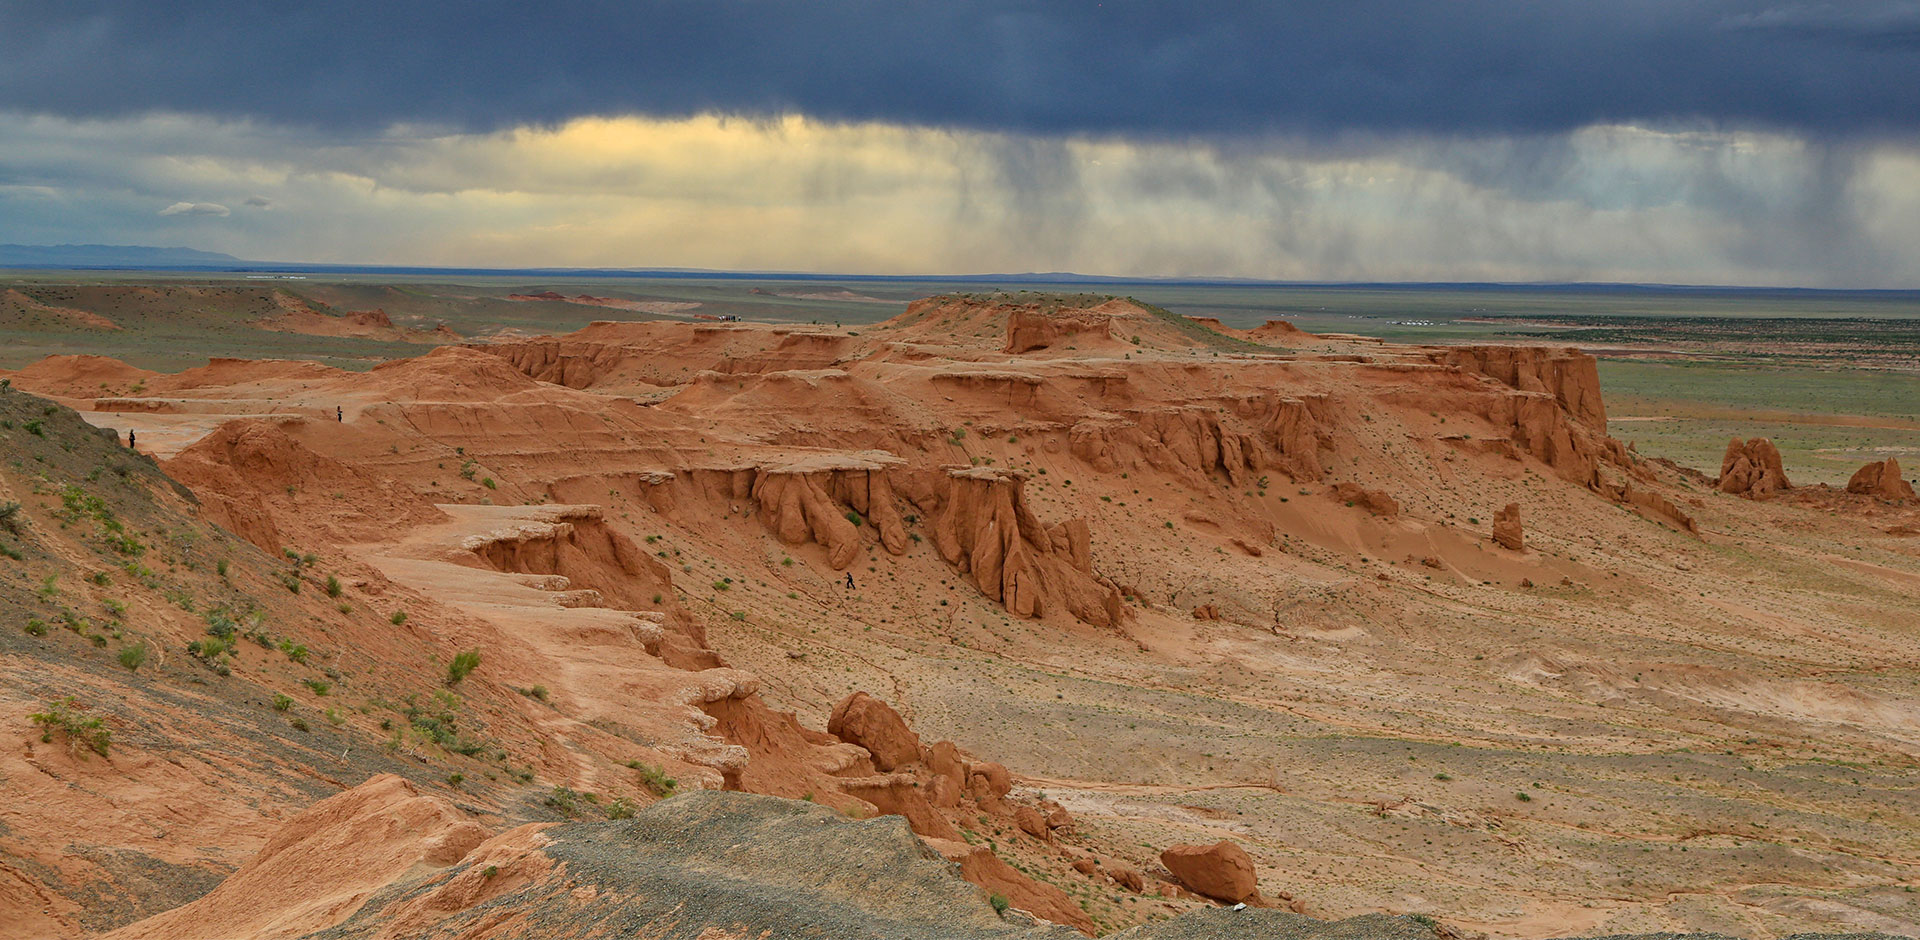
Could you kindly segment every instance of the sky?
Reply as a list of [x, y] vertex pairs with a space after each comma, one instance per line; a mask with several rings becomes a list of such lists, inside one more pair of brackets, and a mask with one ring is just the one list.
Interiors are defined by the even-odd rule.
[[1382, 0], [1236, 1], [598, 0], [420, 2], [355, 0], [0, 0], [0, 242], [181, 245], [267, 260], [462, 266], [684, 267], [901, 274], [1073, 271], [1089, 274], [1313, 280], [1604, 281], [1920, 288], [1920, 0]]

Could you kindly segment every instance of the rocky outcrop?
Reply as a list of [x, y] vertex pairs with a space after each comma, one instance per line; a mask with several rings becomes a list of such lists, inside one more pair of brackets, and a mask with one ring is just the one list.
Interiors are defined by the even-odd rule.
[[1495, 512], [1493, 519], [1492, 538], [1494, 542], [1509, 550], [1520, 551], [1525, 547], [1519, 505], [1510, 503], [1502, 509]]
[[981, 592], [1020, 617], [1070, 616], [1098, 626], [1117, 626], [1127, 617], [1118, 589], [1092, 572], [1090, 531], [1084, 520], [1073, 519], [1050, 526], [1043, 525], [1024, 500], [1025, 473], [982, 466], [945, 470], [927, 494], [933, 541], [942, 558], [962, 572]]
[[1554, 348], [1534, 346], [1457, 346], [1447, 348], [1435, 357], [1447, 365], [1468, 372], [1487, 376], [1517, 390], [1550, 394], [1558, 405], [1577, 421], [1589, 427], [1603, 431], [1606, 427], [1606, 416], [1595, 358], [1572, 348]]
[[760, 504], [763, 523], [787, 544], [818, 543], [827, 550], [829, 564], [838, 569], [849, 567], [863, 543], [857, 527], [871, 524], [882, 546], [892, 554], [904, 554], [909, 541], [887, 470], [903, 461], [878, 451], [857, 454], [820, 456], [803, 461], [756, 468], [750, 490], [752, 498]]
[[1350, 506], [1362, 508], [1375, 515], [1391, 519], [1397, 517], [1400, 505], [1389, 495], [1381, 490], [1365, 488], [1358, 484], [1350, 482], [1343, 482], [1330, 487], [1328, 491], [1334, 498]]
[[484, 345], [476, 348], [503, 358], [516, 369], [534, 380], [579, 389], [591, 388], [603, 378], [621, 367], [630, 355], [627, 350], [612, 344], [593, 342], [547, 340]]
[[535, 518], [466, 539], [462, 546], [495, 570], [523, 574], [561, 576], [572, 588], [593, 591], [604, 602], [626, 610], [679, 610], [677, 603], [665, 600], [674, 596], [670, 571], [655, 557], [606, 523], [604, 510], [594, 505], [559, 505], [525, 510]]
[[828, 723], [828, 732], [844, 741], [866, 748], [878, 770], [890, 771], [921, 760], [921, 740], [891, 706], [863, 692], [855, 692], [844, 699], [834, 708]]
[[1222, 476], [1238, 487], [1270, 471], [1280, 471], [1296, 482], [1320, 479], [1324, 469], [1318, 451], [1331, 443], [1331, 435], [1315, 411], [1324, 411], [1324, 398], [1261, 395], [1220, 404], [1137, 410], [1082, 419], [1069, 429], [1069, 451], [1103, 473], [1123, 472], [1147, 466], [1200, 478]]
[[1768, 438], [1753, 438], [1743, 441], [1736, 438], [1730, 442], [1725, 453], [1717, 486], [1721, 492], [1761, 499], [1792, 487], [1784, 472], [1780, 452]]
[[1884, 499], [1899, 500], [1916, 498], [1915, 490], [1910, 483], [1902, 478], [1897, 459], [1889, 458], [1885, 460], [1866, 464], [1853, 474], [1846, 487], [1847, 492], [1868, 495]]
[[1012, 355], [1073, 343], [1080, 340], [1107, 340], [1113, 338], [1112, 315], [1089, 310], [1049, 311], [1028, 307], [1016, 307], [1009, 311], [1007, 318], [1007, 339], [1002, 351]]
[[192, 902], [122, 928], [111, 935], [116, 940], [172, 940], [216, 936], [297, 936], [334, 926], [355, 913], [372, 894], [402, 876], [453, 866], [491, 835], [485, 829], [443, 798], [421, 793], [412, 783], [391, 774], [380, 774], [351, 789], [318, 802], [283, 824], [253, 857], [208, 894]]
[[1679, 528], [1687, 532], [1697, 534], [1698, 528], [1694, 518], [1665, 496], [1654, 490], [1628, 483], [1613, 497], [1621, 501], [1671, 521]]
[[1212, 845], [1175, 845], [1163, 851], [1159, 859], [1182, 885], [1198, 894], [1229, 904], [1246, 903], [1252, 906], [1265, 906], [1258, 892], [1257, 876], [1252, 860], [1244, 850], [1230, 842], [1222, 841]]
[[950, 840], [933, 840], [928, 844], [957, 866], [960, 877], [979, 887], [990, 896], [999, 894], [1014, 907], [1055, 923], [1066, 924], [1089, 934], [1094, 933], [1094, 925], [1083, 910], [1063, 891], [1053, 885], [1029, 879], [985, 846]]

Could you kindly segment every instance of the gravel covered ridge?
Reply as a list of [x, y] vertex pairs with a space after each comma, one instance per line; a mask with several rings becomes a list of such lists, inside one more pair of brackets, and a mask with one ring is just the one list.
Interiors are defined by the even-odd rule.
[[[547, 877], [448, 915], [411, 937], [428, 940], [486, 935], [491, 940], [548, 940], [565, 937], [637, 937], [665, 940], [1080, 940], [1078, 931], [1033, 920], [1016, 910], [997, 914], [983, 891], [959, 878], [955, 867], [919, 841], [899, 815], [857, 820], [808, 802], [726, 791], [695, 791], [649, 806], [629, 821], [566, 824], [545, 831], [552, 843], [539, 850], [558, 863]], [[1460, 935], [1426, 917], [1373, 914], [1332, 922], [1266, 909], [1207, 908], [1109, 935], [1107, 940], [1453, 940]], [[382, 935], [391, 911], [442, 886], [469, 867], [463, 865], [378, 894], [343, 925], [312, 935], [308, 940], [351, 940]], [[1653, 934], [1606, 940], [1733, 940], [1710, 934]], [[1818, 940], [1894, 940], [1881, 934], [1826, 935]], [[1816, 940], [1813, 934], [1787, 940]]]
[[[845, 940], [1079, 940], [1078, 931], [1038, 922], [1013, 911], [998, 915], [981, 889], [960, 879], [954, 867], [917, 839], [898, 815], [858, 821], [813, 803], [727, 791], [695, 791], [649, 806], [629, 821], [567, 824], [546, 831], [553, 842], [541, 851], [561, 864], [551, 877], [453, 914], [419, 935], [420, 939], [461, 937], [484, 925], [489, 938], [644, 937], [650, 940], [711, 940], [740, 937]], [[385, 922], [381, 912], [431, 890], [443, 877], [378, 896], [346, 923], [315, 937], [351, 938], [376, 936]]]

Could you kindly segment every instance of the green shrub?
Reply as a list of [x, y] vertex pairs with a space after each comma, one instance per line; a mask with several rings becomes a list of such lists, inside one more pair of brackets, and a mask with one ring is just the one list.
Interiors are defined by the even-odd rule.
[[656, 795], [664, 798], [674, 795], [677, 781], [665, 775], [664, 769], [633, 760], [628, 762], [627, 766], [637, 771], [642, 784]]
[[481, 661], [481, 655], [478, 649], [457, 652], [449, 664], [447, 671], [447, 684], [451, 685], [458, 684], [477, 668]]
[[190, 655], [209, 661], [214, 661], [229, 654], [233, 649], [233, 644], [230, 639], [216, 636], [189, 643], [187, 649]]
[[26, 623], [23, 629], [29, 635], [38, 637], [47, 635], [48, 630], [47, 624], [43, 620], [36, 618], [29, 618]]
[[144, 642], [122, 649], [118, 655], [118, 660], [121, 665], [131, 671], [137, 671], [146, 660], [148, 654], [148, 650]]
[[64, 736], [71, 752], [84, 758], [84, 751], [89, 750], [102, 756], [108, 756], [112, 731], [104, 727], [104, 720], [101, 716], [84, 717], [74, 711], [76, 701], [72, 696], [48, 702], [47, 711], [30, 714], [30, 720], [42, 729], [41, 743], [52, 743], [56, 734]]
[[1004, 916], [1007, 911], [1010, 907], [1010, 900], [1004, 895], [995, 893], [990, 896], [989, 901], [990, 904], [997, 914]]
[[216, 565], [216, 570], [218, 575], [223, 578], [227, 577], [229, 571], [230, 563], [228, 559], [223, 558], [218, 561]]
[[571, 817], [577, 814], [579, 793], [564, 785], [556, 785], [544, 800], [544, 805], [563, 815]]
[[275, 711], [282, 712], [288, 711], [294, 703], [293, 699], [283, 693], [275, 693], [271, 701], [271, 706]]
[[309, 649], [302, 644], [298, 644], [289, 639], [284, 638], [279, 641], [278, 649], [291, 660], [297, 663], [304, 663], [309, 655]]
[[390, 622], [394, 625], [402, 625], [407, 622], [408, 616], [405, 611], [395, 611], [390, 618]]
[[550, 692], [544, 685], [537, 684], [529, 688], [520, 690], [522, 694], [540, 701], [545, 702], [549, 701]]
[[323, 680], [317, 679], [307, 679], [304, 684], [317, 696], [325, 696], [330, 694], [330, 684]]
[[845, 513], [846, 518], [854, 527], [861, 527], [864, 523], [864, 518], [856, 511], [850, 510]]
[[342, 592], [342, 586], [336, 576], [329, 575], [326, 580], [324, 589], [327, 595], [332, 598], [338, 598]]
[[21, 504], [16, 501], [0, 503], [0, 529], [4, 529], [10, 533], [19, 535], [19, 526], [24, 517], [21, 514]]
[[311, 728], [304, 719], [296, 716], [290, 720], [289, 724], [296, 730], [303, 732], [308, 732]]
[[620, 797], [610, 802], [605, 810], [608, 820], [623, 820], [632, 818], [637, 810], [631, 801], [624, 797]]
[[491, 490], [497, 488], [496, 484], [493, 478], [487, 477], [480, 481], [483, 486]]

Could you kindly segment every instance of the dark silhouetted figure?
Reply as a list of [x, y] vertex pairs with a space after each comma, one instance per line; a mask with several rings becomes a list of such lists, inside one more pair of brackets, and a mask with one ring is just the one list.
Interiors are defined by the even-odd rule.
[[128, 445], [130, 449], [136, 449], [136, 432], [130, 428], [128, 436]]
[[845, 575], [845, 585], [847, 589], [851, 590], [855, 589], [855, 580], [850, 572]]
[[337, 422], [344, 422], [342, 406], [336, 406], [336, 418]]

